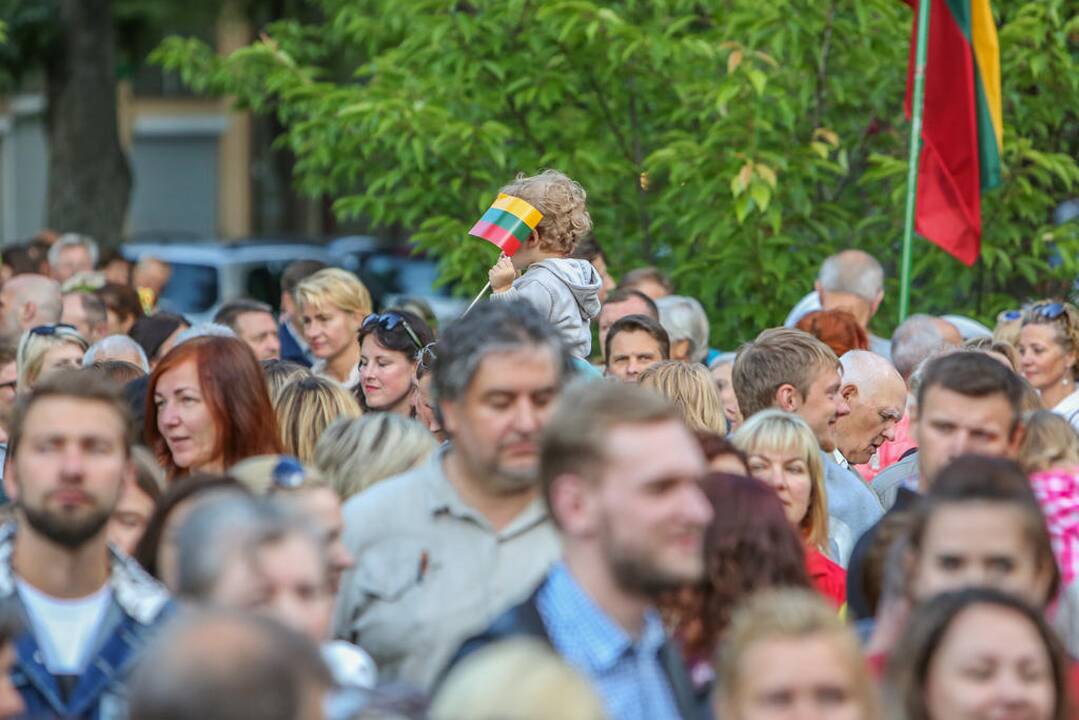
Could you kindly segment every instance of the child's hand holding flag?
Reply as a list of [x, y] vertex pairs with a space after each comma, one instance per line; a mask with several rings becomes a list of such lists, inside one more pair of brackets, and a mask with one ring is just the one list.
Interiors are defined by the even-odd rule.
[[489, 271], [489, 282], [493, 292], [498, 293], [503, 292], [512, 288], [512, 284], [517, 276], [517, 272], [513, 265], [512, 260], [509, 256], [503, 253], [497, 262]]

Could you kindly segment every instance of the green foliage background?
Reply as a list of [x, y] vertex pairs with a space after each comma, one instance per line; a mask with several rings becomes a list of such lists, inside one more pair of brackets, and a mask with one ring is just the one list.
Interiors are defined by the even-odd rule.
[[[417, 245], [442, 257], [444, 274], [467, 291], [480, 287], [498, 251], [465, 233], [512, 175], [554, 166], [581, 181], [589, 193], [596, 234], [615, 272], [653, 261], [673, 273], [680, 292], [701, 298], [713, 319], [713, 345], [728, 348], [777, 322], [809, 288], [822, 258], [840, 248], [860, 246], [883, 260], [891, 278], [876, 330], [885, 334], [894, 323], [905, 182], [907, 125], [901, 114], [912, 11], [898, 0], [616, 0], [317, 0], [320, 23], [276, 22], [252, 45], [222, 59], [195, 39], [169, 38], [154, 57], [202, 92], [232, 94], [242, 106], [278, 115], [288, 132], [280, 141], [297, 155], [296, 181], [305, 192], [332, 195], [337, 214], [408, 229]], [[1010, 0], [995, 3], [1002, 49], [1005, 126], [1005, 185], [983, 198], [983, 259], [969, 270], [923, 240], [916, 240], [913, 310], [964, 312], [986, 320], [1026, 296], [1067, 292], [1079, 270], [1079, 223], [1052, 228], [1051, 209], [1077, 191], [1079, 146], [1079, 0]]]

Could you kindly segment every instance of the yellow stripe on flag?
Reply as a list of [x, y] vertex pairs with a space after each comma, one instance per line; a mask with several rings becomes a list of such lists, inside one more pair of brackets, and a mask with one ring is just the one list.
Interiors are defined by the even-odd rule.
[[530, 228], [534, 230], [544, 215], [522, 199], [504, 194], [500, 194], [492, 206], [494, 208], [504, 210], [519, 218]]
[[999, 44], [995, 24], [993, 19], [989, 0], [971, 0], [971, 29], [972, 43], [992, 122], [999, 152], [1003, 153], [1002, 137], [1003, 133], [1000, 57]]

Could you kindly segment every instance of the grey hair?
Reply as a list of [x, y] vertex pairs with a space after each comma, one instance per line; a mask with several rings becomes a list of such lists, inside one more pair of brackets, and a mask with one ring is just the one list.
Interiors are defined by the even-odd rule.
[[557, 329], [525, 300], [491, 300], [475, 306], [468, 314], [449, 325], [439, 339], [437, 356], [434, 364], [432, 380], [433, 395], [437, 403], [459, 398], [470, 385], [483, 359], [489, 354], [539, 346], [548, 348], [554, 357], [559, 368], [561, 381], [572, 373], [572, 362]]
[[406, 472], [428, 459], [439, 445], [433, 436], [422, 424], [393, 413], [371, 413], [358, 418], [340, 418], [326, 428], [315, 445], [314, 462], [343, 501], [382, 480]]
[[248, 496], [236, 490], [215, 490], [201, 498], [178, 529], [176, 543], [178, 551], [177, 596], [204, 601], [210, 598], [226, 567], [239, 553], [249, 555], [266, 545], [297, 533], [309, 538], [320, 554], [320, 564], [328, 571], [324, 540], [303, 517], [282, 503]]
[[894, 365], [908, 384], [916, 369], [927, 359], [941, 352], [948, 347], [934, 317], [924, 314], [916, 314], [910, 316], [896, 328], [891, 340], [891, 358]]
[[818, 282], [825, 291], [849, 293], [871, 302], [882, 292], [884, 275], [882, 266], [874, 257], [860, 250], [851, 249], [838, 253], [826, 259], [822, 265], [818, 277]]
[[708, 353], [709, 325], [707, 316], [700, 302], [694, 298], [686, 296], [671, 295], [659, 298], [655, 301], [659, 312], [660, 323], [668, 333], [671, 343], [681, 340], [689, 340], [689, 358], [694, 362], [701, 362]]
[[180, 333], [177, 337], [173, 347], [176, 347], [190, 340], [201, 337], [218, 337], [237, 338], [236, 333], [232, 329], [225, 325], [209, 322], [211, 323], [199, 323], [191, 326]]
[[65, 233], [58, 238], [49, 249], [47, 258], [50, 265], [56, 265], [59, 261], [59, 256], [63, 250], [72, 247], [84, 247], [87, 251], [90, 257], [92, 267], [96, 267], [99, 259], [99, 250], [98, 245], [95, 240], [88, 236], [75, 233]]
[[97, 359], [98, 353], [107, 355], [117, 353], [133, 352], [137, 354], [139, 359], [139, 367], [148, 374], [150, 370], [148, 359], [144, 350], [137, 342], [128, 336], [116, 334], [105, 337], [89, 347], [83, 357], [83, 367], [91, 367]]

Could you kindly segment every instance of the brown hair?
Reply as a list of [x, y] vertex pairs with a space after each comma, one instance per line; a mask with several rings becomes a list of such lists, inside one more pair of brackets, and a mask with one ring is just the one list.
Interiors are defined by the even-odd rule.
[[166, 442], [158, 427], [158, 413], [154, 397], [157, 385], [162, 375], [187, 362], [195, 362], [202, 395], [215, 424], [217, 440], [214, 455], [222, 455], [224, 467], [230, 467], [246, 457], [269, 454], [280, 454], [282, 450], [276, 419], [258, 361], [248, 346], [237, 338], [204, 336], [189, 340], [175, 347], [159, 363], [150, 377], [147, 392], [144, 433], [148, 443], [171, 478], [182, 473], [173, 461]]
[[675, 290], [674, 284], [668, 275], [657, 267], [651, 266], [646, 266], [631, 270], [625, 274], [619, 284], [617, 289], [622, 290], [634, 289], [640, 284], [646, 282], [653, 282], [659, 285], [669, 294], [674, 294]]
[[581, 185], [557, 170], [546, 170], [541, 173], [531, 177], [520, 174], [510, 183], [501, 188], [500, 192], [524, 200], [544, 215], [535, 229], [540, 239], [540, 248], [545, 251], [560, 253], [567, 256], [574, 251], [578, 242], [589, 235], [592, 228], [592, 221], [586, 206], [587, 193]]
[[[561, 402], [553, 417], [546, 426], [541, 444], [539, 474], [549, 509], [553, 482], [563, 474], [572, 473], [594, 478], [605, 458], [606, 440], [612, 428], [622, 425], [648, 424], [671, 420], [680, 420], [680, 413], [669, 401], [653, 392], [625, 383], [595, 382], [586, 384], [575, 392], [573, 402]], [[552, 510], [551, 519], [557, 524], [559, 519]]]
[[[937, 595], [916, 608], [908, 621], [897, 646], [891, 654], [886, 677], [886, 689], [892, 704], [905, 720], [930, 720], [933, 716], [926, 702], [926, 689], [931, 662], [957, 618], [972, 607], [985, 606], [1008, 610], [1026, 620], [1036, 631], [1049, 657], [1054, 688], [1054, 706], [1051, 716], [1052, 720], [1067, 720], [1071, 717], [1070, 684], [1070, 662], [1054, 632], [1048, 625], [1042, 610], [1031, 607], [1020, 599], [992, 589], [978, 588]], [[991, 633], [993, 628], [984, 628]]]
[[90, 367], [94, 370], [99, 372], [104, 376], [122, 386], [132, 381], [143, 377], [147, 374], [139, 367], [127, 361], [115, 360], [100, 360], [94, 362]]
[[931, 358], [921, 371], [917, 391], [917, 405], [920, 415], [929, 389], [938, 386], [967, 397], [982, 398], [997, 394], [1004, 395], [1012, 409], [1012, 419], [1009, 432], [1013, 432], [1019, 427], [1024, 399], [1024, 387], [1019, 377], [999, 362], [981, 351], [961, 350]]
[[811, 582], [806, 568], [804, 544], [786, 517], [782, 506], [775, 493], [762, 483], [751, 478], [712, 472], [702, 482], [702, 488], [714, 511], [713, 519], [706, 531], [704, 545], [705, 577], [698, 585], [667, 595], [661, 603], [663, 615], [681, 641], [683, 651], [689, 659], [710, 658], [718, 646], [735, 607], [752, 593], [768, 588], [781, 587], [811, 588]]
[[[1030, 545], [1039, 569], [1050, 573], [1050, 581], [1045, 604], [1057, 595], [1061, 578], [1043, 512], [1026, 475], [1017, 463], [1011, 460], [977, 455], [963, 455], [941, 469], [923, 500], [911, 510], [908, 545], [913, 567], [924, 548], [925, 535], [932, 520], [941, 509], [959, 504], [988, 503], [1007, 505], [1020, 511], [1023, 515], [1024, 533]], [[907, 597], [912, 597], [916, 578], [914, 573], [908, 573]], [[1000, 366], [996, 361], [989, 361]]]
[[34, 405], [43, 400], [55, 398], [67, 398], [103, 404], [122, 422], [124, 451], [129, 457], [133, 443], [133, 438], [130, 407], [124, 398], [119, 386], [97, 373], [83, 369], [67, 369], [51, 373], [41, 380], [28, 392], [19, 397], [12, 411], [9, 424], [8, 456], [14, 458], [17, 454], [24, 430], [25, 421]]
[[835, 309], [814, 311], [803, 316], [795, 325], [796, 329], [809, 333], [823, 342], [839, 357], [852, 349], [869, 350], [868, 335], [852, 314], [844, 310]]
[[611, 354], [611, 347], [613, 339], [619, 334], [625, 332], [643, 332], [649, 334], [659, 345], [661, 359], [668, 360], [670, 356], [670, 342], [668, 333], [657, 320], [642, 314], [633, 314], [624, 316], [613, 323], [609, 329], [605, 339], [604, 355], [609, 366]]
[[738, 351], [732, 372], [732, 383], [744, 418], [748, 419], [754, 414], [775, 405], [775, 393], [782, 385], [790, 384], [804, 397], [808, 395], [811, 384], [822, 370], [831, 368], [840, 369], [838, 358], [830, 348], [818, 339], [800, 330], [785, 328], [772, 328], [764, 331], [752, 342], [742, 346]]

